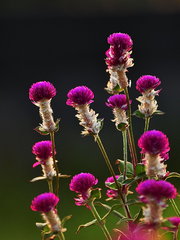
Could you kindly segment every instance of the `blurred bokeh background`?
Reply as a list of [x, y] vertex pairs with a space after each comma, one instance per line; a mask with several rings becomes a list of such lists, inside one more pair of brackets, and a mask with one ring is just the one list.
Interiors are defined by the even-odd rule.
[[[41, 122], [38, 112], [38, 108], [32, 104], [28, 98], [28, 90], [32, 83], [41, 80], [50, 80], [57, 89], [57, 94], [52, 103], [55, 118], [61, 118], [60, 129], [56, 136], [57, 155], [62, 173], [73, 175], [82, 172], [90, 172], [99, 178], [99, 187], [104, 187], [104, 181], [109, 175], [107, 169], [96, 145], [91, 137], [81, 138], [80, 133], [81, 129], [76, 118], [74, 109], [66, 106], [66, 95], [69, 89], [79, 85], [87, 85], [95, 92], [95, 102], [91, 105], [105, 121], [104, 127], [101, 133], [102, 139], [113, 164], [117, 158], [122, 158], [122, 143], [121, 134], [115, 130], [114, 124], [110, 121], [113, 113], [103, 104], [109, 95], [103, 90], [108, 80], [104, 58], [104, 53], [108, 47], [106, 40], [109, 35], [114, 32], [121, 32], [128, 33], [134, 41], [133, 54], [135, 66], [129, 70], [128, 76], [132, 81], [132, 86], [130, 90], [130, 94], [133, 101], [133, 111], [138, 107], [135, 98], [139, 95], [135, 88], [135, 82], [139, 76], [146, 74], [156, 75], [162, 82], [161, 86], [162, 90], [158, 99], [159, 109], [166, 112], [165, 116], [154, 117], [149, 128], [161, 130], [167, 134], [170, 140], [171, 148], [170, 158], [167, 163], [169, 171], [178, 171], [180, 154], [179, 141], [179, 124], [180, 118], [179, 105], [180, 39], [180, 0], [85, 0], [54, 0], [50, 1], [34, 0], [5, 0], [0, 2], [0, 66], [1, 92], [0, 96], [1, 122], [0, 126], [1, 136], [1, 158], [0, 162], [1, 170], [1, 229], [0, 238], [6, 240], [36, 240], [40, 239], [39, 231], [35, 228], [35, 222], [40, 220], [39, 214], [31, 211], [29, 207], [33, 197], [47, 190], [46, 183], [37, 182], [33, 184], [28, 181], [32, 178], [41, 174], [40, 168], [31, 169], [35, 159], [31, 152], [31, 148], [34, 143], [49, 138], [38, 135], [33, 129]], [[76, 207], [73, 200], [74, 194], [69, 191], [68, 186], [70, 180], [61, 180], [61, 202], [59, 211], [61, 216], [73, 214], [72, 220], [67, 223], [68, 231], [66, 235], [68, 240], [78, 240], [103, 239], [101, 232], [97, 227], [83, 230], [78, 235], [74, 234], [79, 224], [89, 222], [93, 218], [88, 210], [83, 207]], [[141, 134], [143, 129], [143, 120], [134, 119], [134, 125], [136, 141]], [[165, 214], [174, 215], [173, 210], [169, 207]], [[109, 226], [114, 222], [110, 217]], [[178, 188], [178, 182], [174, 181], [175, 184]]]

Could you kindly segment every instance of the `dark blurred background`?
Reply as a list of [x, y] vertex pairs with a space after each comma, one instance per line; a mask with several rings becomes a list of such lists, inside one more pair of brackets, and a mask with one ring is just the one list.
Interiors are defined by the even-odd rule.
[[[87, 85], [95, 92], [95, 101], [91, 106], [105, 121], [101, 136], [112, 162], [122, 157], [122, 143], [121, 134], [115, 130], [114, 124], [110, 121], [113, 117], [111, 111], [104, 104], [108, 96], [104, 89], [109, 77], [105, 70], [104, 53], [108, 47], [106, 40], [109, 35], [114, 32], [121, 32], [128, 33], [134, 41], [133, 55], [135, 66], [129, 70], [128, 76], [132, 81], [132, 86], [130, 90], [130, 94], [133, 101], [133, 111], [138, 107], [135, 99], [139, 94], [135, 89], [135, 82], [139, 76], [146, 74], [156, 75], [162, 82], [161, 86], [162, 90], [158, 99], [159, 107], [166, 115], [153, 118], [150, 125], [151, 129], [159, 129], [166, 133], [170, 139], [171, 149], [170, 158], [167, 163], [169, 171], [178, 171], [180, 154], [179, 145], [179, 123], [180, 117], [179, 106], [180, 36], [180, 0], [96, 0], [77, 1], [55, 0], [51, 1], [31, 0], [5, 0], [0, 3], [0, 60], [1, 66], [0, 70], [1, 88], [0, 100], [1, 106], [1, 122], [0, 126], [1, 134], [1, 228], [0, 239], [9, 240], [36, 240], [40, 239], [39, 231], [35, 228], [35, 222], [40, 220], [39, 214], [31, 211], [29, 207], [33, 197], [47, 190], [46, 182], [29, 183], [30, 179], [41, 174], [40, 167], [32, 170], [32, 165], [35, 160], [31, 152], [31, 148], [34, 143], [49, 138], [38, 135], [33, 129], [41, 120], [38, 114], [38, 108], [31, 103], [28, 97], [28, 90], [32, 83], [41, 80], [50, 80], [57, 89], [57, 95], [52, 102], [55, 118], [61, 117], [60, 130], [56, 136], [57, 156], [62, 173], [75, 174], [82, 172], [90, 172], [100, 179], [98, 186], [104, 187], [104, 181], [109, 175], [107, 169], [96, 145], [91, 137], [81, 138], [80, 133], [81, 129], [75, 116], [75, 110], [65, 104], [67, 91], [79, 85]], [[73, 213], [73, 219], [67, 223], [68, 232], [66, 234], [68, 240], [76, 240], [104, 239], [98, 227], [82, 230], [78, 236], [74, 234], [79, 224], [92, 220], [92, 216], [86, 208], [74, 206], [73, 198], [75, 195], [68, 190], [69, 179], [61, 180], [61, 201], [59, 213], [62, 217]], [[143, 130], [143, 120], [134, 119], [135, 136], [137, 141]], [[175, 212], [170, 208], [166, 211], [172, 216]], [[113, 221], [110, 217], [110, 228]], [[178, 182], [175, 183], [178, 188]]]

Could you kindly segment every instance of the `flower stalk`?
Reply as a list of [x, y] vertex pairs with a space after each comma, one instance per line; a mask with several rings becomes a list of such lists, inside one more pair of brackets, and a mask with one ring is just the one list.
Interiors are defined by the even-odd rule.
[[127, 171], [127, 133], [125, 129], [123, 132], [122, 130], [123, 142], [123, 152], [124, 166], [124, 174], [123, 172], [124, 176], [124, 181], [126, 179]]
[[107, 228], [106, 227], [104, 222], [101, 218], [94, 205], [94, 201], [92, 200], [93, 201], [89, 201], [88, 205], [89, 205], [91, 211], [95, 219], [96, 219], [99, 226], [102, 230], [107, 240], [112, 240], [111, 236]]

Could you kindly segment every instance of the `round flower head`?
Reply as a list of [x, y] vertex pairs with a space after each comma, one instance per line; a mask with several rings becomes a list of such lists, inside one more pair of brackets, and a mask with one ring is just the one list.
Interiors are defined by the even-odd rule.
[[110, 35], [107, 40], [108, 42], [111, 46], [106, 52], [106, 56], [107, 56], [106, 60], [106, 64], [111, 67], [112, 66], [116, 66], [122, 64], [124, 64], [127, 60], [130, 54], [131, 53], [127, 54], [131, 49], [133, 44], [132, 40], [128, 34], [120, 33], [114, 33]]
[[44, 193], [42, 194], [41, 194], [34, 198], [31, 205], [31, 209], [34, 211], [44, 212], [48, 212], [53, 209], [55, 208], [55, 207], [59, 201], [59, 199], [55, 194], [51, 193]]
[[45, 160], [52, 156], [52, 142], [50, 141], [42, 141], [35, 143], [32, 148], [32, 153], [36, 155], [38, 159]]
[[48, 99], [48, 100], [52, 98], [56, 95], [56, 90], [54, 86], [49, 82], [45, 81], [39, 81], [41, 82], [34, 83], [29, 90], [29, 97], [31, 101], [36, 102], [40, 101], [44, 99]]
[[161, 200], [162, 199], [166, 199], [175, 198], [177, 194], [177, 191], [175, 187], [170, 183], [162, 180], [158, 181], [152, 179], [150, 180], [146, 180], [142, 182], [137, 186], [136, 190], [141, 196], [141, 200], [145, 202], [148, 201], [148, 198], [153, 199]]
[[180, 217], [171, 217], [167, 219], [172, 223], [170, 224], [172, 224], [177, 227], [180, 225]]
[[[125, 94], [116, 94], [118, 95], [114, 95], [108, 98], [106, 105], [109, 107], [114, 108], [119, 108], [123, 110], [127, 110], [128, 106], [126, 96]], [[131, 104], [131, 101], [130, 102]]]
[[75, 175], [72, 179], [70, 185], [70, 189], [71, 191], [75, 191], [75, 192], [83, 194], [87, 192], [90, 188], [98, 183], [98, 179], [95, 178], [92, 174], [88, 173], [82, 173]]
[[66, 103], [67, 105], [71, 106], [75, 107], [73, 106], [80, 105], [89, 104], [93, 102], [94, 94], [88, 87], [84, 86], [79, 86], [75, 88], [70, 90], [67, 95], [68, 99]]
[[166, 153], [170, 150], [169, 143], [168, 139], [166, 135], [160, 131], [156, 130], [150, 130], [152, 131], [147, 131], [142, 135], [138, 141], [138, 147], [142, 149], [141, 153], [147, 153], [155, 155], [158, 154], [162, 154]]
[[149, 75], [145, 75], [141, 77], [136, 81], [136, 89], [140, 92], [142, 93], [148, 90], [153, 89], [154, 89], [161, 84], [161, 83], [160, 79], [154, 76]]

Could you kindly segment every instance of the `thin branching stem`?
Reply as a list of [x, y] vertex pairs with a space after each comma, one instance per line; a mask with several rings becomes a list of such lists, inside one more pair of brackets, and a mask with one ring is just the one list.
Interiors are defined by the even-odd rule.
[[170, 199], [170, 202], [177, 216], [180, 217], [180, 210], [178, 208], [174, 199]]
[[150, 117], [145, 117], [145, 121], [144, 132], [148, 131], [150, 122]]
[[113, 178], [115, 183], [118, 190], [118, 193], [122, 201], [126, 214], [128, 218], [131, 218], [131, 214], [127, 205], [126, 204], [124, 197], [122, 193], [121, 188], [116, 178], [115, 173], [113, 169], [108, 156], [101, 140], [99, 136], [100, 135], [96, 135], [95, 137], [95, 141], [96, 141], [101, 152], [103, 156], [107, 166]]
[[127, 173], [127, 133], [125, 129], [123, 132], [122, 130], [123, 142], [123, 153], [124, 167], [124, 171], [123, 176], [124, 174], [124, 181], [126, 179]]
[[102, 230], [107, 240], [112, 240], [111, 236], [108, 230], [105, 225], [104, 221], [102, 220], [95, 207], [93, 201], [89, 202], [90, 209], [95, 219], [96, 219], [99, 226]]
[[60, 231], [57, 235], [60, 240], [65, 240], [64, 234], [61, 232]]

